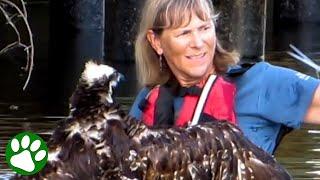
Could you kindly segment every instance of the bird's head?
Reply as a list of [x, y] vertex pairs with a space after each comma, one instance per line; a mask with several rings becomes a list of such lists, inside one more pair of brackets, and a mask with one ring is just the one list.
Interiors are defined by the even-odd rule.
[[113, 97], [113, 90], [117, 85], [119, 81], [123, 78], [123, 75], [118, 72], [113, 68], [107, 65], [99, 64], [92, 61], [86, 62], [85, 68], [82, 74], [77, 87], [73, 94], [71, 98], [71, 108], [87, 108], [94, 107], [101, 104], [110, 105], [114, 103]]

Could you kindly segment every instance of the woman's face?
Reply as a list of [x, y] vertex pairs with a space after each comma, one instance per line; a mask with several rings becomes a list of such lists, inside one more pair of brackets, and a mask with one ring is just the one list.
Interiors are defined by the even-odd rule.
[[165, 29], [160, 36], [154, 36], [155, 40], [150, 42], [154, 48], [159, 55], [162, 54], [165, 58], [169, 67], [172, 71], [175, 76], [182, 86], [190, 86], [195, 84], [202, 80], [204, 76], [206, 76], [214, 72], [213, 60], [215, 49], [216, 41], [215, 28], [212, 20], [207, 21], [203, 21], [196, 16], [193, 13], [191, 19], [189, 23], [180, 27], [173, 29]]

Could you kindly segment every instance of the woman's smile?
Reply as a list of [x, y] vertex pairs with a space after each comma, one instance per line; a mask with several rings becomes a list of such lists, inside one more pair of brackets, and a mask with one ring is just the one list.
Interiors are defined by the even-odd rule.
[[207, 53], [199, 53], [197, 54], [186, 56], [187, 59], [194, 60], [204, 60], [204, 58], [206, 54]]

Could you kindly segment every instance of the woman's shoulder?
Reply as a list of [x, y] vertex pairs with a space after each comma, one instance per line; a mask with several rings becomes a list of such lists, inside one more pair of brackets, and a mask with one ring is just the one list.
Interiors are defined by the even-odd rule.
[[262, 75], [263, 80], [274, 83], [277, 82], [282, 84], [286, 83], [293, 84], [291, 83], [307, 84], [311, 83], [314, 84], [314, 83], [318, 84], [319, 80], [306, 74], [300, 72], [296, 70], [289, 68], [270, 64], [266, 62], [262, 62], [257, 64], [257, 67], [255, 71], [255, 74], [260, 74], [261, 77]]
[[147, 87], [143, 87], [138, 93], [137, 96], [136, 96], [134, 101], [129, 112], [129, 116], [130, 115], [138, 119], [140, 119], [142, 115], [142, 111], [140, 110], [139, 106], [142, 100], [146, 98], [145, 97], [149, 94], [150, 90], [151, 89]]
[[288, 81], [290, 79], [294, 80], [295, 79], [305, 79], [314, 81], [315, 79], [309, 76], [292, 69], [271, 64], [263, 61], [264, 62], [260, 62], [248, 65], [248, 64], [237, 65], [237, 66], [230, 68], [229, 72], [227, 74], [230, 79], [238, 85], [246, 84], [251, 83], [259, 83], [257, 84], [272, 82], [272, 83], [279, 82], [284, 83], [284, 81]]

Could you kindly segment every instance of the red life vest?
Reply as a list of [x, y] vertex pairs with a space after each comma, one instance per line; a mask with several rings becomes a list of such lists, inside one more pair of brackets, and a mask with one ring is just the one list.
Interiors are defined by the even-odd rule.
[[[220, 120], [225, 120], [229, 121], [234, 124], [236, 123], [236, 118], [234, 110], [234, 99], [236, 90], [235, 85], [231, 83], [226, 81], [221, 77], [218, 76], [215, 81], [211, 88], [204, 106], [202, 114], [203, 112], [215, 119]], [[199, 95], [185, 95], [183, 98], [183, 103], [178, 116], [175, 120], [174, 123], [175, 126], [182, 127], [188, 125], [189, 121], [191, 121], [195, 108], [199, 99]], [[147, 105], [143, 108], [143, 112], [142, 119], [145, 124], [149, 126], [154, 126], [155, 122], [156, 103], [159, 97], [159, 92], [160, 86], [155, 86], [149, 93], [147, 97]], [[205, 85], [203, 84], [199, 86], [202, 88]]]

